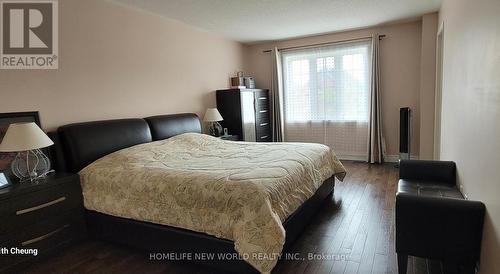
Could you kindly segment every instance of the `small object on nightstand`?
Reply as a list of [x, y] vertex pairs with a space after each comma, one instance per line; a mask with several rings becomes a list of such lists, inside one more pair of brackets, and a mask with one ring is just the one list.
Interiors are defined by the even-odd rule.
[[222, 132], [222, 127], [219, 122], [223, 120], [223, 118], [217, 109], [218, 108], [208, 108], [206, 112], [204, 117], [204, 121], [209, 123], [209, 134], [216, 137], [221, 136]]
[[246, 88], [251, 89], [255, 89], [255, 82], [253, 77], [244, 77], [244, 83]]
[[[0, 255], [0, 273], [15, 273], [32, 262], [46, 258], [46, 256], [59, 251], [73, 243], [86, 238], [86, 227], [84, 219], [84, 211], [82, 193], [78, 174], [55, 173], [35, 182], [15, 183], [5, 188], [0, 189], [0, 217], [2, 224], [0, 228], [0, 239], [1, 247], [8, 247], [9, 252], [8, 256]], [[25, 255], [11, 254], [11, 250], [23, 250], [37, 253]]]
[[10, 124], [4, 137], [0, 145], [0, 152], [18, 152], [11, 164], [12, 171], [15, 176], [19, 178], [21, 182], [29, 181], [33, 182], [33, 181], [44, 177], [50, 171], [50, 161], [46, 155], [40, 149], [50, 146], [54, 144], [50, 138], [33, 122], [27, 123], [16, 123]]
[[237, 77], [231, 77], [231, 86], [234, 87], [241, 88], [245, 88], [244, 77], [243, 78], [243, 73], [244, 72], [241, 71], [237, 72]]
[[217, 137], [223, 140], [235, 141], [239, 141], [240, 140], [238, 135], [224, 135]]
[[4, 172], [0, 172], [0, 189], [6, 187], [7, 187], [11, 184], [9, 180], [8, 175], [7, 176]]

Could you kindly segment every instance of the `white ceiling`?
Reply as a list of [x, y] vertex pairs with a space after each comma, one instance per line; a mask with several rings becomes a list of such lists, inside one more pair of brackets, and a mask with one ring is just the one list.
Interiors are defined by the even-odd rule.
[[441, 0], [113, 0], [116, 2], [146, 10], [187, 24], [214, 34], [234, 40], [246, 43], [254, 43], [272, 40], [277, 40], [372, 26], [389, 22], [415, 18], [424, 14], [437, 11], [441, 4]]

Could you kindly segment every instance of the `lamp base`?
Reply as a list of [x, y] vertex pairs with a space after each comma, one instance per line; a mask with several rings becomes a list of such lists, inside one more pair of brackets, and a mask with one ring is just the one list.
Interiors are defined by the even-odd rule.
[[51, 167], [49, 158], [39, 149], [33, 150], [18, 152], [11, 164], [11, 168], [14, 175], [19, 178], [20, 182], [24, 182], [28, 181], [32, 182], [45, 177], [50, 171], [50, 167]]
[[222, 135], [222, 127], [219, 122], [210, 122], [209, 129], [209, 134], [212, 136], [218, 137]]

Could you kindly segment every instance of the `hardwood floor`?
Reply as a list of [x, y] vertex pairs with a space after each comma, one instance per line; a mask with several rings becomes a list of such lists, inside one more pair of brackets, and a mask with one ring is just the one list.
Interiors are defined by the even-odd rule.
[[[290, 252], [298, 252], [306, 260], [281, 260], [272, 273], [375, 273], [397, 273], [396, 256], [394, 248], [394, 216], [395, 188], [399, 171], [390, 164], [374, 165], [344, 161], [348, 174], [344, 182], [337, 182], [334, 196], [327, 200], [321, 210], [295, 243]], [[149, 261], [149, 254], [135, 250], [99, 241], [90, 240], [71, 248], [45, 262], [33, 266], [26, 271], [30, 273], [220, 273], [219, 271], [196, 265], [153, 261]], [[442, 273], [440, 263], [410, 257], [407, 272], [411, 274]], [[312, 260], [307, 259], [310, 254], [316, 255]]]

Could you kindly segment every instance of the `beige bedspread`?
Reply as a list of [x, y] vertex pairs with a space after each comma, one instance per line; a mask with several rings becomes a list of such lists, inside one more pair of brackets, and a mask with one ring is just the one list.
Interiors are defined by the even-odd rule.
[[85, 208], [110, 215], [178, 227], [204, 233], [234, 241], [236, 251], [249, 263], [262, 273], [269, 273], [275, 265], [285, 243], [285, 231], [281, 223], [316, 191], [324, 180], [334, 175], [341, 180], [345, 177], [345, 169], [328, 146], [317, 144], [291, 143], [256, 143], [224, 141], [207, 135], [187, 133], [165, 140], [139, 145], [121, 150], [106, 156], [89, 165], [80, 172]]

